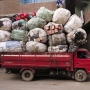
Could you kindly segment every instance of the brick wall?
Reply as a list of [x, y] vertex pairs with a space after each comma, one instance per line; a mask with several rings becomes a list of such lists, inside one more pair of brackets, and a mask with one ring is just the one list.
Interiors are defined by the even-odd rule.
[[[56, 11], [56, 2], [42, 2], [44, 3], [40, 3], [30, 4], [22, 4], [21, 7], [21, 12], [28, 12], [37, 11], [41, 6], [42, 8], [42, 6], [54, 11], [55, 9]], [[65, 8], [65, 5], [62, 6]]]
[[19, 6], [20, 6], [19, 0], [5, 0], [4, 3], [5, 1], [5, 6], [4, 4], [5, 10], [5, 14], [16, 13], [17, 12], [18, 14], [19, 10]]
[[[49, 2], [37, 3], [33, 4], [35, 3], [31, 4], [20, 4], [20, 0], [4, 0], [0, 1], [0, 9], [1, 7], [0, 11], [0, 15], [12, 14], [16, 13], [25, 12], [30, 12], [30, 13], [34, 11], [36, 11], [42, 6], [43, 6], [51, 10], [55, 10], [56, 8], [56, 2]], [[65, 7], [65, 5], [62, 6]]]
[[21, 12], [27, 12], [30, 11], [28, 12], [36, 11], [41, 7], [43, 6], [51, 10], [55, 10], [56, 8], [56, 3], [54, 2], [43, 2], [45, 3], [41, 3], [29, 4], [22, 4], [21, 7]]
[[0, 15], [10, 14], [14, 13], [18, 13], [20, 11], [19, 7], [20, 5], [19, 0], [2, 0], [4, 1], [0, 1], [0, 9], [1, 7], [0, 11]]
[[84, 45], [82, 46], [90, 51], [90, 5], [89, 5], [85, 8], [84, 12], [84, 16], [85, 22], [84, 29], [86, 30], [87, 34], [87, 43]]
[[4, 14], [4, 1], [0, 1], [0, 15]]

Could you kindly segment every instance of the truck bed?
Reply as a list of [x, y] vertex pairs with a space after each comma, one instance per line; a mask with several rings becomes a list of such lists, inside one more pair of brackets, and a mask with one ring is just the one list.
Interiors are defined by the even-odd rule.
[[57, 68], [55, 67], [64, 68], [70, 68], [73, 62], [73, 54], [71, 53], [46, 53], [48, 52], [42, 53], [36, 53], [22, 52], [16, 53], [18, 52], [13, 52], [15, 53], [5, 53], [1, 54], [1, 59], [2, 67], [5, 68], [23, 68], [21, 67], [26, 68], [30, 68], [28, 67], [32, 68], [30, 67], [35, 68]]

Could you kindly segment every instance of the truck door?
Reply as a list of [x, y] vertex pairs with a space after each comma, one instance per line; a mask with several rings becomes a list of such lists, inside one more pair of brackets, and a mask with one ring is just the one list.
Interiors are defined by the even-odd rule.
[[74, 59], [74, 67], [77, 68], [83, 68], [89, 70], [90, 70], [90, 53], [86, 51], [77, 51], [76, 55]]

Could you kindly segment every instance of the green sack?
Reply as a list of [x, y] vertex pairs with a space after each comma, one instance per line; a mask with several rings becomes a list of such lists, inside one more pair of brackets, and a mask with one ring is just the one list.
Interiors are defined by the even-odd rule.
[[31, 30], [37, 28], [44, 28], [45, 24], [46, 26], [46, 21], [43, 19], [38, 17], [34, 17], [32, 18], [27, 22], [27, 26], [29, 30]]
[[28, 32], [25, 30], [14, 29], [13, 31], [12, 29], [11, 39], [16, 40], [22, 41], [26, 41], [26, 36]]
[[37, 11], [37, 14], [36, 15], [41, 18], [48, 22], [51, 21], [52, 21], [53, 15], [54, 12], [50, 10], [46, 9], [48, 8], [42, 7]]

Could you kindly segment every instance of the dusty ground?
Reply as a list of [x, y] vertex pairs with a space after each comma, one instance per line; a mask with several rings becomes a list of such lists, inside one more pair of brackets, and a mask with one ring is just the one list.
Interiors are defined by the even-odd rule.
[[5, 74], [5, 71], [0, 69], [0, 90], [90, 90], [90, 75], [87, 82], [84, 82], [80, 83], [82, 82], [77, 82], [68, 78], [53, 77], [35, 77], [33, 81], [29, 82], [26, 82], [22, 81], [19, 77], [19, 75], [9, 74]]

